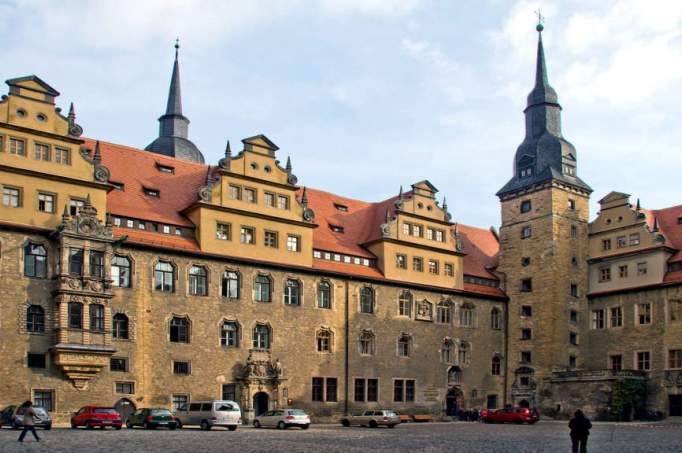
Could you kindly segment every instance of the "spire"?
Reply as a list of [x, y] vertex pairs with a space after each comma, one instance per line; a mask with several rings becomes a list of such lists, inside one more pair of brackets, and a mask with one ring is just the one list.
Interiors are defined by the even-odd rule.
[[654, 222], [652, 232], [658, 232], [659, 230], [659, 226], [657, 217], [654, 214]]
[[99, 164], [101, 161], [100, 141], [96, 141], [95, 149], [93, 158], [93, 162], [97, 164]]
[[301, 200], [301, 204], [303, 207], [307, 207], [308, 203], [307, 192], [307, 190], [305, 186], [303, 188]]
[[639, 197], [638, 199], [637, 197], [636, 210], [637, 211], [639, 212], [641, 209], [641, 205]]
[[387, 206], [385, 213], [385, 222], [386, 224], [390, 222], [391, 221], [391, 217], [389, 208]]
[[290, 157], [288, 155], [287, 159], [285, 169], [287, 173], [291, 174], [292, 170], [292, 166]]
[[400, 185], [398, 198], [401, 200], [402, 200], [403, 196], [403, 187], [404, 186]]
[[230, 141], [228, 140], [226, 145], [225, 154], [225, 158], [226, 160], [230, 160], [231, 158], [231, 148]]
[[175, 48], [175, 57], [169, 91], [166, 111], [166, 115], [182, 115], [181, 89], [178, 57], [179, 51], [179, 39], [176, 39]]
[[71, 102], [70, 105], [68, 116], [69, 117], [67, 117], [70, 123], [75, 123], [76, 116], [73, 102]]
[[443, 198], [443, 203], [442, 208], [446, 213], [448, 209], [448, 207], [446, 197]]

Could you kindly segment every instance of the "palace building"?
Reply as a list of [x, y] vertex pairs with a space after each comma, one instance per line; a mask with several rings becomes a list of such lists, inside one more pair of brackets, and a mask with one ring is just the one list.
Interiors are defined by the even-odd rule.
[[600, 201], [601, 210], [591, 223], [588, 203], [592, 188], [578, 177], [578, 151], [562, 136], [559, 98], [549, 82], [539, 25], [536, 78], [525, 112], [526, 136], [516, 153], [512, 178], [498, 193], [502, 210], [500, 231], [468, 226], [451, 217], [446, 203], [429, 180], [417, 181], [387, 200], [364, 202], [308, 187], [295, 176], [292, 161], [265, 134], [248, 137], [234, 153], [229, 142], [220, 161], [210, 164], [189, 137], [189, 119], [183, 114], [177, 44], [166, 111], [159, 119], [159, 136], [143, 149], [84, 137], [72, 104], [66, 117], [55, 103], [59, 93], [36, 75], [8, 80], [9, 92], [0, 103], [0, 292], [1, 406], [30, 398], [62, 420], [87, 403], [116, 405], [124, 414], [136, 407], [164, 406], [174, 408], [199, 400], [224, 398], [239, 401], [246, 421], [270, 408], [300, 407], [322, 420], [360, 409], [390, 407], [402, 412], [453, 415], [463, 408], [497, 408], [509, 404], [537, 406], [544, 414], [562, 416], [579, 407], [604, 418], [619, 408], [617, 394], [625, 382], [644, 386], [647, 408], [676, 416], [682, 409], [682, 206], [655, 211], [631, 205], [627, 194], [612, 192]]

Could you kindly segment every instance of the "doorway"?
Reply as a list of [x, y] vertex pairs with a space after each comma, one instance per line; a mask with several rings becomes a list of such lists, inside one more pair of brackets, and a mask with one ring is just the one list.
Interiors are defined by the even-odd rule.
[[461, 391], [456, 388], [450, 388], [446, 396], [446, 416], [450, 416], [453, 417], [457, 416], [459, 408], [459, 398], [461, 395]]
[[128, 418], [136, 409], [135, 404], [131, 401], [125, 398], [122, 398], [115, 403], [114, 408], [121, 416], [122, 420], [124, 424]]
[[253, 403], [254, 411], [256, 416], [260, 416], [268, 410], [269, 397], [268, 397], [267, 393], [263, 392], [259, 392], [254, 395], [253, 399]]
[[530, 408], [530, 402], [524, 399], [519, 402], [519, 407], [524, 408]]
[[669, 416], [682, 416], [682, 395], [669, 395]]

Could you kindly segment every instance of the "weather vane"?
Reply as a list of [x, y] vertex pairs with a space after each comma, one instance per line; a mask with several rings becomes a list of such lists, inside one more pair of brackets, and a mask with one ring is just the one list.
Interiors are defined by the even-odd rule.
[[541, 9], [534, 11], [538, 18], [538, 22], [536, 28], [537, 31], [540, 32], [544, 29], [544, 24], [545, 18], [542, 14]]

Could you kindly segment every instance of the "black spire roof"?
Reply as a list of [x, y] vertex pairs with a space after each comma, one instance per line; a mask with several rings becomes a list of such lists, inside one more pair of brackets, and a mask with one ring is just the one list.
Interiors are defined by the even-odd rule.
[[152, 152], [192, 162], [200, 163], [204, 163], [204, 157], [193, 142], [188, 139], [188, 126], [190, 122], [182, 113], [182, 108], [180, 78], [178, 55], [179, 44], [176, 40], [175, 49], [175, 57], [170, 85], [166, 111], [159, 119], [159, 137], [146, 147], [145, 149]]
[[524, 141], [517, 149], [514, 161], [514, 176], [497, 194], [500, 198], [523, 189], [527, 189], [550, 180], [557, 180], [589, 193], [593, 190], [577, 176], [577, 152], [574, 146], [561, 135], [561, 109], [556, 91], [549, 84], [542, 37], [543, 24], [537, 24], [538, 40], [535, 82], [535, 86], [528, 96], [526, 109], [524, 110], [526, 131]]

